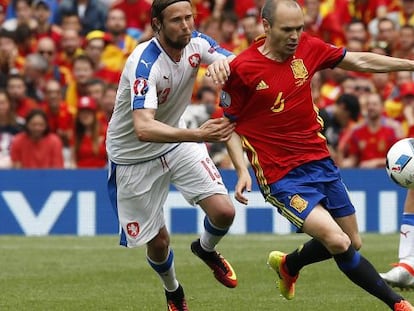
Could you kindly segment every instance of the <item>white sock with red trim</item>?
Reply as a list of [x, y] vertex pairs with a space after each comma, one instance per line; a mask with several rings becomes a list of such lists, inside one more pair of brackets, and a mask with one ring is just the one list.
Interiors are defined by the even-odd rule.
[[400, 263], [404, 263], [409, 265], [414, 268], [414, 225], [402, 224], [400, 230], [399, 256]]

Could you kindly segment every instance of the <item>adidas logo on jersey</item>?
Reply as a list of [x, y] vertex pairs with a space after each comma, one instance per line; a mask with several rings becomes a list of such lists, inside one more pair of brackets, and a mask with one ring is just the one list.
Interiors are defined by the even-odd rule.
[[269, 86], [262, 80], [261, 80], [256, 87], [256, 90], [263, 90], [269, 88]]

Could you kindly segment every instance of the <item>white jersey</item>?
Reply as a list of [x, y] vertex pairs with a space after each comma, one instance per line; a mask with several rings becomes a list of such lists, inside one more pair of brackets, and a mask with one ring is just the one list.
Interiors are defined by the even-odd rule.
[[175, 147], [178, 143], [157, 143], [140, 141], [135, 134], [132, 115], [132, 110], [145, 108], [156, 109], [155, 119], [173, 127], [184, 128], [185, 124], [182, 118], [182, 114], [191, 100], [194, 83], [201, 63], [210, 64], [216, 60], [231, 55], [228, 51], [222, 48], [211, 38], [194, 30], [188, 45], [184, 49], [180, 62], [173, 61], [163, 49], [156, 38], [138, 45], [128, 59], [123, 70], [118, 88], [114, 110], [108, 127], [106, 144], [109, 159], [116, 164], [132, 164], [147, 161], [158, 157], [166, 153]]

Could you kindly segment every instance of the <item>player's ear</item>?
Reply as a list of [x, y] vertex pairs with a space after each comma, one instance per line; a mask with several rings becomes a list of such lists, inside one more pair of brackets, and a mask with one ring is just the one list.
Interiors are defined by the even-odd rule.
[[262, 20], [264, 31], [266, 35], [270, 33], [270, 29], [271, 27], [270, 23], [265, 19], [262, 19]]
[[154, 32], [158, 33], [161, 29], [161, 24], [158, 18], [154, 17], [155, 18], [152, 18], [151, 24], [154, 31]]

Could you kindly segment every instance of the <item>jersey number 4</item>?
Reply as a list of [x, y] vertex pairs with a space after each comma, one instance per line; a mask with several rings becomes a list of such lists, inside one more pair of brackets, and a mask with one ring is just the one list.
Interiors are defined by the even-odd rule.
[[277, 112], [275, 113], [282, 111], [284, 108], [285, 102], [284, 104], [284, 99], [282, 97], [283, 93], [281, 92], [279, 92], [278, 96], [275, 101], [272, 107], [271, 108], [272, 112]]

